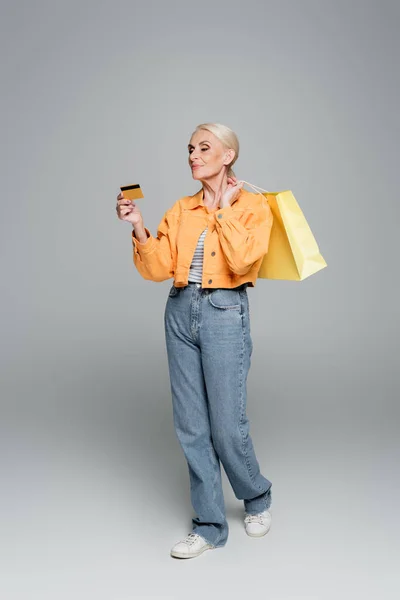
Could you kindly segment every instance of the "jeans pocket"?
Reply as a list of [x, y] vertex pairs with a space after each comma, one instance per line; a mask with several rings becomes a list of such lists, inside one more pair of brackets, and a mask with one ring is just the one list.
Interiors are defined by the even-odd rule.
[[179, 292], [181, 290], [173, 285], [169, 291], [169, 297], [173, 297], [177, 295]]
[[240, 311], [241, 309], [240, 293], [236, 290], [223, 288], [218, 288], [209, 293], [208, 298], [210, 304], [216, 308], [224, 310], [236, 310]]

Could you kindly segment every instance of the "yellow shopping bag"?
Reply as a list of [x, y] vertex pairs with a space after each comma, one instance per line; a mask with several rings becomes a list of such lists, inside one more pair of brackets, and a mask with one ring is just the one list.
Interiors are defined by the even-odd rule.
[[249, 186], [262, 195], [266, 198], [274, 216], [271, 232], [268, 251], [262, 262], [257, 276], [258, 278], [292, 280], [300, 281], [314, 274], [327, 266], [309, 226], [291, 190], [276, 192], [270, 192], [244, 181]]

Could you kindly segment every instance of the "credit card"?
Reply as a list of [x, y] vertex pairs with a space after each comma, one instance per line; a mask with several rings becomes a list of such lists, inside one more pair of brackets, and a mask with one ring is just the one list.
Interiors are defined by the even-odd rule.
[[141, 189], [139, 184], [131, 184], [133, 185], [121, 186], [120, 187], [121, 191], [123, 192], [124, 197], [130, 200], [137, 200], [135, 199], [143, 198], [144, 196]]

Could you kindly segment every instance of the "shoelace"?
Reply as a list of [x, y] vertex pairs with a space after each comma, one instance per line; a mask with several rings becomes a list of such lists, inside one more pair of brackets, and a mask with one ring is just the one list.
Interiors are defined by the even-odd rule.
[[261, 524], [265, 524], [263, 522], [263, 517], [264, 519], [265, 515], [266, 514], [260, 513], [256, 514], [247, 514], [245, 517], [245, 522], [248, 523], [253, 522], [257, 522]]
[[199, 536], [199, 535], [192, 532], [190, 533], [181, 541], [189, 545], [192, 545], [196, 540]]

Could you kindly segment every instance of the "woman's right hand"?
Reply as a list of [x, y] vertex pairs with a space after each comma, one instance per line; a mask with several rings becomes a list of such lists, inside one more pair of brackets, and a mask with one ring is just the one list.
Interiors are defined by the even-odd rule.
[[117, 197], [117, 206], [116, 204], [117, 215], [119, 219], [129, 222], [134, 226], [137, 227], [143, 226], [143, 219], [140, 210], [136, 204], [132, 201], [124, 197], [122, 192], [120, 192]]

